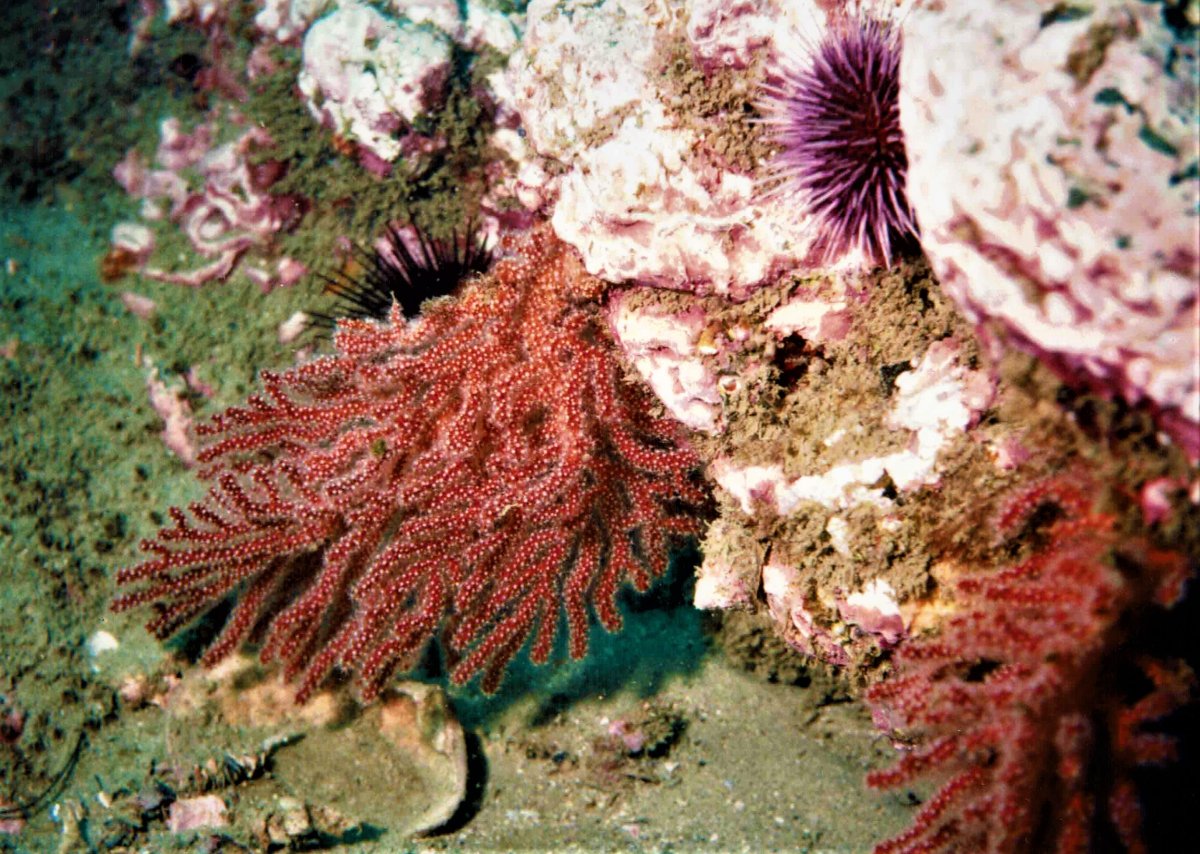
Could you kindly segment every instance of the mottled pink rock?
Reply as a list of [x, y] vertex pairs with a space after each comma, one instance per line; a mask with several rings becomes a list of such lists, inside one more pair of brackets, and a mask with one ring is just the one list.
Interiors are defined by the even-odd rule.
[[[175, 117], [163, 120], [153, 169], [132, 149], [114, 170], [114, 177], [131, 196], [142, 200], [142, 219], [153, 223], [167, 217], [185, 233], [195, 251], [210, 262], [180, 272], [147, 265], [154, 243], [153, 234], [144, 223], [123, 223], [114, 230], [113, 245], [133, 252], [145, 277], [190, 286], [227, 279], [247, 251], [267, 245], [275, 234], [295, 221], [295, 200], [271, 195], [269, 187], [285, 170], [249, 164], [250, 155], [274, 144], [269, 134], [259, 126], [246, 129], [235, 140], [213, 147], [215, 118], [187, 132]], [[265, 291], [294, 270], [291, 261], [266, 283], [260, 282]]]
[[770, 313], [763, 325], [783, 337], [794, 334], [800, 335], [807, 341], [816, 343], [840, 341], [849, 332], [852, 315], [849, 297], [842, 293], [831, 294], [811, 293], [800, 291], [787, 302]]
[[386, 15], [364, 3], [347, 0], [308, 28], [303, 41], [303, 67], [297, 82], [313, 116], [336, 133], [359, 144], [381, 161], [391, 163], [401, 154], [401, 139], [418, 115], [437, 105], [450, 70], [451, 40], [438, 33]]
[[990, 452], [993, 462], [998, 470], [1006, 472], [1014, 471], [1032, 458], [1033, 452], [1019, 435], [1007, 435], [991, 445]]
[[202, 25], [206, 25], [223, 20], [227, 17], [229, 8], [233, 5], [234, 0], [165, 0], [166, 15], [168, 22], [173, 23], [184, 21], [193, 21]]
[[756, 48], [771, 43], [778, 24], [775, 15], [763, 10], [774, 11], [776, 4], [771, 0], [695, 0], [687, 10], [687, 35], [695, 57], [702, 64], [708, 67], [746, 68], [752, 60]]
[[742, 466], [721, 457], [710, 466], [710, 475], [749, 515], [762, 511], [784, 515], [792, 513], [802, 502], [812, 501], [834, 510], [847, 509], [864, 502], [886, 510], [892, 505], [877, 484], [886, 474], [898, 490], [907, 491], [939, 484], [938, 454], [972, 425], [993, 400], [995, 384], [985, 373], [969, 369], [960, 358], [959, 345], [951, 338], [932, 344], [917, 365], [897, 376], [894, 400], [886, 421], [888, 428], [909, 433], [905, 449], [872, 457], [848, 459], [818, 472], [786, 477], [780, 464]]
[[713, 521], [705, 535], [702, 564], [697, 571], [693, 603], [697, 609], [754, 609], [761, 585], [761, 576], [764, 551], [762, 544], [740, 521], [722, 515]]
[[260, 0], [261, 8], [255, 17], [255, 25], [263, 34], [280, 43], [293, 43], [297, 42], [317, 15], [328, 5], [326, 0]]
[[120, 300], [127, 310], [136, 316], [147, 321], [153, 317], [157, 309], [156, 303], [151, 299], [143, 295], [128, 291], [120, 293]]
[[264, 294], [269, 292], [276, 287], [288, 287], [300, 280], [307, 272], [307, 267], [303, 263], [289, 257], [285, 257], [278, 260], [272, 268], [256, 264], [247, 264], [243, 271], [245, 276], [258, 285]]
[[184, 377], [185, 383], [189, 390], [206, 398], [212, 399], [216, 394], [216, 390], [214, 386], [202, 379], [196, 366], [190, 365]]
[[1139, 498], [1143, 519], [1147, 525], [1156, 525], [1169, 518], [1173, 511], [1173, 505], [1172, 498], [1173, 494], [1185, 490], [1188, 482], [1184, 478], [1157, 477], [1144, 484], [1140, 492]]
[[296, 311], [286, 320], [279, 324], [277, 331], [279, 343], [284, 344], [292, 343], [300, 337], [309, 326], [310, 322], [310, 316], [302, 311]]
[[905, 17], [900, 101], [909, 161], [908, 185], [925, 249], [945, 289], [970, 318], [1003, 330], [1006, 341], [1036, 354], [1067, 379], [1152, 406], [1165, 429], [1193, 459], [1200, 458], [1200, 269], [1196, 213], [1200, 192], [1195, 45], [1180, 40], [1164, 25], [1160, 6], [1128, 0], [1105, 0], [1067, 9], [1032, 0], [1000, 4], [925, 2]]
[[269, 76], [280, 70], [280, 66], [273, 55], [272, 45], [268, 42], [264, 41], [256, 45], [251, 51], [247, 58], [245, 71], [248, 80], [255, 81]]
[[122, 222], [114, 226], [111, 238], [112, 247], [128, 252], [138, 265], [144, 264], [154, 249], [155, 243], [154, 235], [151, 229], [142, 223], [128, 222]]
[[638, 754], [645, 748], [647, 740], [645, 732], [624, 720], [617, 720], [610, 723], [607, 729], [608, 735], [619, 740], [626, 751], [631, 754]]
[[757, 598], [757, 587], [752, 585], [748, 576], [752, 576], [757, 580], [761, 569], [756, 567], [751, 571], [746, 566], [732, 563], [726, 560], [711, 560], [706, 556], [702, 568], [697, 574], [693, 598], [693, 607], [704, 610], [724, 610], [744, 608], [752, 608]]
[[895, 402], [885, 422], [889, 428], [911, 431], [912, 435], [906, 459], [894, 461], [887, 468], [897, 487], [903, 491], [937, 483], [936, 462], [939, 451], [975, 424], [980, 414], [991, 405], [995, 390], [994, 381], [987, 373], [968, 369], [960, 358], [960, 344], [952, 338], [932, 343], [914, 369], [899, 374], [895, 381], [896, 389]]
[[770, 613], [785, 641], [798, 651], [834, 665], [845, 665], [850, 663], [850, 655], [836, 636], [814, 617], [812, 604], [807, 601], [803, 591], [804, 587], [799, 571], [789, 564], [772, 561], [767, 563], [762, 569], [762, 585]]
[[464, 22], [457, 0], [390, 0], [391, 9], [416, 24], [428, 23], [447, 34], [455, 36]]
[[288, 287], [297, 283], [308, 273], [308, 268], [304, 263], [290, 257], [285, 256], [277, 261], [276, 272], [278, 276], [278, 285]]
[[[25, 824], [24, 820], [19, 818], [5, 818], [0, 820], [0, 835], [7, 835], [11, 836], [19, 834], [24, 828]], [[0, 797], [0, 810], [11, 805]]]
[[687, 311], [673, 313], [656, 304], [634, 305], [630, 290], [614, 295], [609, 304], [610, 326], [622, 351], [674, 417], [692, 430], [713, 434], [721, 432], [724, 422], [716, 375], [700, 352], [699, 341], [707, 320], [699, 306]]
[[906, 634], [904, 623], [896, 598], [895, 590], [886, 580], [874, 579], [862, 589], [837, 598], [837, 608], [841, 619], [854, 626], [860, 631], [874, 637], [883, 649], [895, 646]]
[[456, 40], [466, 48], [477, 51], [487, 46], [503, 54], [508, 54], [515, 50], [520, 41], [520, 29], [524, 23], [524, 16], [515, 12], [503, 12], [488, 5], [480, 0], [467, 0], [464, 7], [466, 11], [466, 19], [455, 35]]
[[[528, 22], [521, 49], [510, 61], [506, 75], [492, 82], [503, 104], [519, 113], [524, 136], [506, 134], [501, 142], [519, 164], [514, 195], [528, 205], [550, 210], [556, 234], [579, 250], [589, 271], [611, 281], [632, 281], [679, 289], [744, 296], [785, 269], [806, 263], [816, 237], [810, 218], [792, 202], [762, 196], [757, 171], [741, 171], [701, 143], [706, 133], [721, 130], [724, 117], [678, 117], [668, 107], [673, 97], [663, 76], [667, 43], [688, 37], [686, 23], [670, 5], [624, 0], [533, 0], [527, 11]], [[696, 23], [693, 30], [716, 56], [726, 55], [722, 33], [736, 22], [713, 7], [710, 21]], [[729, 38], [730, 57], [754, 50], [758, 42], [751, 36]], [[756, 12], [778, 17], [784, 13], [769, 2]], [[753, 98], [751, 77], [746, 75], [747, 98]], [[757, 24], [752, 29], [765, 32], [771, 28]]]
[[181, 122], [176, 117], [169, 117], [160, 124], [160, 142], [155, 155], [156, 164], [171, 173], [178, 173], [187, 168], [195, 166], [210, 152], [213, 142], [214, 127], [207, 121], [198, 125], [190, 132], [184, 130]]
[[157, 367], [152, 367], [148, 373], [146, 382], [148, 395], [151, 406], [163, 421], [164, 425], [161, 436], [168, 449], [178, 457], [185, 466], [191, 467], [195, 463], [197, 450], [195, 444], [191, 407], [184, 396], [181, 389], [169, 387], [160, 379]]
[[173, 833], [181, 833], [192, 830], [208, 828], [220, 828], [228, 826], [227, 808], [223, 800], [218, 796], [210, 794], [176, 800], [170, 805], [166, 823], [168, 830]]

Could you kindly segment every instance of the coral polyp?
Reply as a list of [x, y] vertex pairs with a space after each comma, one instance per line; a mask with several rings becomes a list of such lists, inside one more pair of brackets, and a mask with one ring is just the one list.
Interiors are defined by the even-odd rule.
[[772, 165], [774, 184], [783, 192], [795, 192], [822, 225], [825, 256], [832, 258], [858, 248], [870, 259], [888, 263], [903, 242], [917, 230], [905, 191], [907, 163], [898, 105], [901, 41], [899, 32], [890, 22], [863, 15], [832, 23], [823, 38], [813, 46], [798, 40], [795, 52], [782, 60], [778, 70], [782, 82], [767, 86], [762, 106], [779, 151]]

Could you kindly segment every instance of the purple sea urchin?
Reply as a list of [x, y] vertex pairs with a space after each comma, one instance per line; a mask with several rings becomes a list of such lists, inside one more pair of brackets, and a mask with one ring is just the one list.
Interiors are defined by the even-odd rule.
[[763, 106], [780, 150], [774, 162], [775, 176], [784, 191], [797, 191], [826, 230], [822, 239], [827, 257], [857, 248], [873, 259], [889, 262], [898, 244], [915, 235], [916, 225], [905, 192], [906, 156], [898, 108], [900, 36], [893, 24], [864, 14], [833, 23], [816, 47], [803, 47], [800, 55], [782, 65], [780, 85], [767, 87]]

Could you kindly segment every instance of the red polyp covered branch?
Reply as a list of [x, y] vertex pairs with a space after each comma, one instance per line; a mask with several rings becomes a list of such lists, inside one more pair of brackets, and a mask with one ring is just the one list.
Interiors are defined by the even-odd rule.
[[458, 297], [427, 303], [424, 314], [408, 322], [395, 307], [387, 321], [344, 319], [334, 335], [335, 353], [281, 373], [263, 372], [263, 391], [202, 425], [201, 476], [213, 483], [204, 501], [170, 512], [174, 524], [141, 545], [148, 558], [117, 576], [130, 589], [113, 602], [117, 611], [152, 602], [158, 613], [148, 627], [162, 638], [236, 591], [234, 611], [205, 660], [212, 663], [261, 630], [263, 658], [282, 660], [289, 675], [301, 675], [300, 700], [312, 692], [333, 667], [356, 671], [364, 698], [374, 696], [393, 672], [408, 667], [445, 624], [454, 681], [484, 673], [484, 689], [495, 690], [511, 658], [532, 637], [532, 659], [546, 661], [565, 611], [572, 657], [586, 653], [589, 606], [609, 630], [621, 625], [614, 598], [623, 581], [642, 589], [665, 570], [670, 539], [699, 528], [695, 510], [707, 500], [696, 479], [697, 462], [673, 423], [655, 414], [649, 392], [625, 380], [594, 303], [603, 285], [587, 274], [571, 251], [544, 229], [534, 232], [488, 275], [467, 283]]
[[[1189, 702], [1193, 678], [1187, 665], [1144, 659], [1123, 661], [1131, 624], [1145, 611], [1175, 603], [1189, 569], [1184, 559], [1117, 536], [1114, 518], [1093, 510], [1094, 485], [1070, 475], [1040, 481], [1016, 492], [1002, 503], [994, 524], [1001, 543], [1023, 533], [1037, 546], [1021, 561], [993, 572], [968, 575], [957, 584], [958, 608], [937, 636], [914, 640], [897, 652], [895, 676], [867, 692], [876, 720], [911, 745], [895, 766], [868, 775], [872, 788], [896, 788], [925, 778], [944, 781], [905, 833], [878, 846], [877, 852], [986, 851], [1086, 851], [1095, 849], [1096, 809], [1107, 809], [1109, 833], [1129, 851], [1140, 851], [1140, 811], [1129, 773], [1134, 767], [1163, 761], [1173, 756], [1174, 740], [1143, 729]], [[1120, 665], [1143, 672], [1151, 684], [1150, 692], [1128, 701], [1113, 682]], [[1101, 766], [1090, 761], [1100, 745]]]

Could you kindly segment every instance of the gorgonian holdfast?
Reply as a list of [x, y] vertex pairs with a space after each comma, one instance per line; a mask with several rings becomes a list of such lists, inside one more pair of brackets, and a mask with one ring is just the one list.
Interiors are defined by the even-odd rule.
[[870, 259], [888, 264], [899, 247], [913, 239], [917, 226], [905, 192], [907, 161], [898, 106], [901, 35], [894, 23], [863, 12], [832, 20], [820, 41], [813, 45], [798, 37], [776, 71], [782, 82], [766, 86], [760, 106], [779, 150], [771, 165], [770, 192], [795, 193], [822, 227], [821, 245], [827, 259], [858, 249]]
[[426, 302], [422, 315], [410, 321], [394, 303], [385, 322], [363, 319], [340, 320], [333, 335], [334, 353], [280, 372], [262, 372], [263, 391], [200, 426], [199, 476], [212, 484], [204, 500], [169, 510], [173, 524], [141, 544], [147, 559], [118, 573], [118, 582], [131, 588], [112, 603], [117, 612], [148, 603], [157, 610], [147, 629], [165, 638], [236, 591], [234, 609], [203, 661], [212, 665], [249, 639], [262, 639], [263, 660], [281, 660], [288, 678], [302, 674], [297, 700], [308, 697], [334, 667], [355, 672], [364, 700], [373, 698], [395, 671], [408, 668], [439, 632], [451, 676], [459, 684], [482, 672], [484, 691], [496, 689], [509, 662], [529, 639], [534, 662], [548, 660], [564, 613], [572, 658], [586, 653], [590, 610], [610, 632], [622, 625], [615, 594], [626, 580], [641, 591], [666, 570], [671, 539], [699, 531], [697, 508], [707, 502], [695, 458], [674, 422], [658, 414], [650, 391], [627, 380], [597, 305], [606, 283], [587, 274], [576, 254], [544, 226], [518, 241], [489, 274], [466, 281], [454, 299]]

